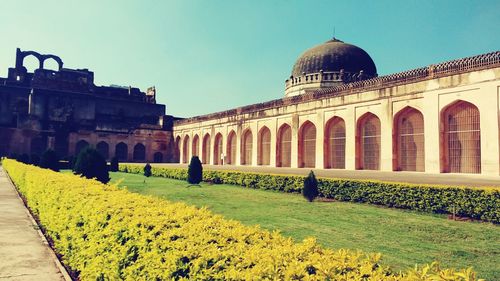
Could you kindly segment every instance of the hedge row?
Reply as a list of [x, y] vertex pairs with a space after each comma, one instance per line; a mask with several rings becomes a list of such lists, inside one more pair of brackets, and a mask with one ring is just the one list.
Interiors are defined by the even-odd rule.
[[289, 238], [285, 238], [278, 233], [265, 231], [255, 227], [244, 226], [238, 222], [225, 219], [206, 210], [128, 192], [111, 185], [104, 185], [94, 180], [85, 179], [69, 174], [62, 174], [4, 159], [3, 165], [26, 200], [28, 205], [54, 243], [56, 251], [62, 255], [63, 262], [77, 273], [80, 280], [305, 280], [477, 280], [472, 269], [462, 270], [442, 269], [435, 263], [403, 272], [393, 272], [378, 263], [380, 254], [366, 255], [360, 252], [323, 249], [312, 239], [307, 239], [300, 243], [295, 243]]
[[[320, 196], [338, 200], [373, 204], [386, 206], [390, 207], [437, 213], [454, 213], [459, 216], [464, 216], [500, 224], [500, 188], [471, 188], [451, 186], [436, 186], [374, 181], [341, 179], [319, 178], [319, 184]], [[300, 192], [303, 185], [304, 176], [280, 175], [227, 171], [203, 170], [204, 181], [237, 185], [253, 188], [275, 190], [285, 192]], [[185, 180], [187, 176], [187, 169], [157, 167], [153, 167], [153, 175], [163, 177]], [[142, 173], [142, 167], [137, 165], [120, 165], [120, 171], [135, 173]]]

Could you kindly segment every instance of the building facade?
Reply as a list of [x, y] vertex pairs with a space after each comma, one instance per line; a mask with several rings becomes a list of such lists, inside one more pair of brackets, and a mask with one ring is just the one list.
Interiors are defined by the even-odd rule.
[[[93, 146], [102, 153], [107, 160], [116, 155], [120, 161], [149, 162], [163, 162], [172, 161], [172, 117], [165, 115], [165, 105], [156, 104], [156, 89], [152, 87], [145, 93], [136, 88], [115, 86], [95, 86], [94, 81], [94, 73], [86, 69], [71, 69], [63, 68], [63, 61], [57, 56], [40, 54], [36, 52], [17, 49], [15, 67], [8, 69], [8, 78], [0, 78], [0, 156], [8, 156], [12, 154], [40, 154], [48, 148], [54, 149], [61, 158], [76, 155], [83, 148], [89, 145]], [[39, 62], [38, 68], [31, 74], [24, 65], [24, 58], [34, 56]], [[57, 70], [44, 69], [44, 65], [49, 60], [55, 61], [58, 66]]]
[[237, 165], [331, 169], [399, 171], [412, 171], [430, 173], [467, 173], [500, 176], [500, 51], [451, 61], [380, 77], [370, 56], [360, 48], [334, 39], [307, 50], [298, 58], [291, 76], [285, 81], [285, 98], [216, 113], [175, 121], [173, 129], [175, 157], [181, 163], [187, 163], [192, 155], [198, 155], [203, 163], [215, 165]]

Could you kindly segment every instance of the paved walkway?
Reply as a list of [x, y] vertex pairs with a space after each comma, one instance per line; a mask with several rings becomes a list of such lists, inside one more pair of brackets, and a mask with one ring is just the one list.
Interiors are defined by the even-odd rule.
[[[432, 174], [417, 172], [393, 172], [379, 171], [359, 170], [351, 171], [353, 170], [312, 169], [317, 176], [321, 177], [354, 179], [375, 180], [394, 182], [429, 184], [454, 185], [477, 187], [484, 186], [493, 186], [500, 187], [500, 176], [489, 176], [470, 174], [452, 174], [448, 173], [438, 174]], [[217, 170], [232, 170], [278, 174], [290, 174], [307, 175], [311, 169], [307, 168], [285, 168], [263, 167], [236, 166], [226, 165], [222, 166], [214, 165], [204, 165], [204, 169]], [[159, 166], [177, 168], [186, 168], [188, 164], [153, 164], [153, 166]]]
[[0, 165], [0, 280], [35, 280], [39, 281], [50, 280], [65, 280], [56, 263], [54, 254], [37, 231], [37, 227], [32, 220], [28, 212], [8, 178]]

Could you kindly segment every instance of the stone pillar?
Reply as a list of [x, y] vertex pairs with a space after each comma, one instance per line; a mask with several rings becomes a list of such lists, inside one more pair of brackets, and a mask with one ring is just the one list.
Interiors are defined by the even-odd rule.
[[393, 161], [393, 150], [392, 145], [393, 141], [392, 136], [392, 126], [393, 128], [392, 119], [392, 107], [386, 98], [385, 100], [381, 100], [380, 108], [378, 116], [380, 120], [381, 124], [381, 133], [380, 156], [380, 171], [392, 171]]
[[346, 114], [344, 119], [345, 123], [346, 131], [345, 156], [345, 169], [350, 170], [355, 170], [356, 158], [356, 125], [357, 117], [355, 113], [355, 108], [351, 106], [346, 110]]
[[298, 166], [298, 140], [299, 124], [299, 120], [298, 115], [294, 114], [292, 117], [291, 128], [292, 133], [291, 144], [291, 168], [297, 168]]
[[270, 167], [276, 167], [277, 149], [278, 128], [278, 121], [276, 117], [276, 119], [272, 124], [271, 123], [269, 128], [271, 133], [270, 153]]
[[440, 136], [441, 132], [440, 115], [439, 100], [439, 95], [432, 93], [423, 94], [423, 103], [425, 105], [422, 109], [422, 113], [424, 117], [424, 124], [425, 168], [425, 173], [440, 173], [440, 162], [441, 154], [440, 150], [441, 146]]
[[258, 166], [258, 148], [259, 142], [258, 144], [259, 130], [258, 123], [256, 122], [252, 122], [251, 126], [252, 134], [252, 153], [251, 166]]
[[314, 120], [314, 121], [316, 128], [316, 145], [315, 168], [318, 169], [324, 169], [324, 116], [322, 111], [316, 114], [316, 120]]
[[242, 144], [242, 129], [241, 125], [238, 125], [236, 129], [236, 163], [232, 163], [232, 165], [236, 165], [240, 166], [241, 164], [241, 158], [242, 152], [241, 154]]
[[484, 99], [478, 99], [478, 107], [480, 114], [481, 156], [481, 174], [496, 176], [500, 174], [500, 152], [499, 143], [500, 137], [498, 112], [500, 112], [499, 99], [500, 101], [500, 92], [495, 84], [491, 83], [483, 86], [480, 90], [480, 94]]

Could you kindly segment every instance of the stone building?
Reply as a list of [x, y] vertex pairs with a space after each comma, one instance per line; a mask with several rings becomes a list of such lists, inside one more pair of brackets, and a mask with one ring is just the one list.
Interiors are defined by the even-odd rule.
[[217, 165], [241, 165], [304, 168], [397, 171], [413, 171], [431, 173], [470, 173], [488, 175], [500, 175], [500, 51], [441, 63], [384, 76], [377, 76], [376, 66], [368, 54], [360, 48], [335, 39], [305, 51], [297, 60], [290, 76], [285, 82], [285, 98], [201, 116], [174, 121], [175, 154], [181, 163], [187, 163], [191, 155], [199, 155], [203, 163]]
[[[83, 148], [89, 145], [96, 147], [108, 160], [115, 155], [122, 161], [153, 162], [164, 162], [172, 160], [172, 118], [165, 115], [165, 105], [156, 104], [156, 89], [152, 87], [145, 93], [136, 88], [115, 86], [95, 86], [94, 81], [94, 73], [86, 69], [71, 69], [63, 68], [63, 62], [59, 57], [52, 55], [43, 55], [36, 52], [17, 49], [15, 67], [8, 69], [8, 78], [0, 78], [0, 156], [14, 154], [40, 154], [48, 148], [54, 148], [60, 157], [75, 155]], [[23, 64], [25, 57], [34, 56], [39, 62], [39, 68], [30, 73]], [[57, 70], [44, 69], [44, 64], [49, 60], [54, 60], [58, 66]]]

